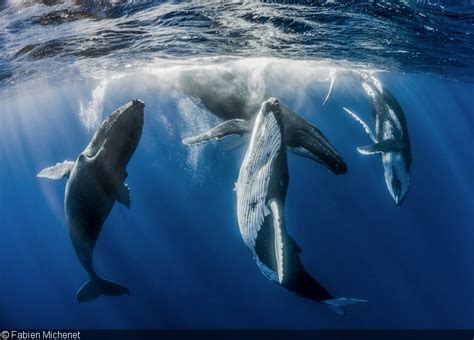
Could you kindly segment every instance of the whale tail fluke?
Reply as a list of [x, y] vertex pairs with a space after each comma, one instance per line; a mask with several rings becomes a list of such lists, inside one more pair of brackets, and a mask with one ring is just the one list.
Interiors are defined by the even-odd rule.
[[341, 298], [337, 298], [321, 301], [324, 303], [331, 309], [339, 315], [344, 315], [345, 313], [344, 307], [348, 305], [359, 303], [365, 303], [368, 301], [366, 300], [353, 298], [343, 297], [339, 297]]
[[85, 302], [93, 300], [97, 298], [101, 295], [113, 296], [117, 296], [127, 294], [129, 295], [129, 289], [117, 283], [112, 282], [104, 279], [98, 278], [92, 278], [84, 284], [79, 290], [76, 295], [76, 299], [78, 303]]

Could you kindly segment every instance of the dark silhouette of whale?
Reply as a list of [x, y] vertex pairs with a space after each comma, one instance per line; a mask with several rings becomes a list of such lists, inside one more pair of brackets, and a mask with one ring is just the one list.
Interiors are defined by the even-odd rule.
[[[255, 91], [242, 79], [230, 72], [199, 72], [195, 70], [191, 72], [183, 72], [180, 79], [180, 87], [182, 91], [196, 101], [211, 113], [225, 121], [208, 131], [196, 136], [183, 139], [184, 144], [191, 145], [214, 139], [219, 139], [229, 135], [243, 135], [251, 132], [255, 118], [264, 99], [268, 97], [264, 92]], [[334, 174], [343, 174], [347, 172], [347, 166], [343, 159], [329, 142], [322, 132], [282, 103], [280, 103], [282, 123], [285, 131], [285, 143], [291, 151], [301, 156], [312, 159], [324, 165]]]
[[52, 179], [68, 178], [66, 185], [64, 203], [70, 237], [77, 256], [82, 265], [90, 276], [90, 280], [83, 285], [75, 295], [78, 302], [90, 301], [102, 295], [116, 295], [129, 294], [129, 290], [125, 287], [116, 283], [102, 279], [96, 273], [93, 266], [93, 251], [98, 237], [104, 223], [116, 201], [130, 207], [130, 196], [128, 187], [124, 182], [127, 177], [126, 167], [134, 152], [140, 140], [144, 121], [144, 103], [139, 100], [134, 100], [119, 108], [101, 123], [92, 140], [76, 161], [66, 161], [43, 170], [36, 176]]
[[329, 292], [306, 271], [299, 257], [301, 250], [296, 243], [287, 232], [286, 228], [284, 207], [289, 180], [282, 111], [277, 99], [271, 98], [263, 103], [255, 121], [249, 146], [241, 166], [238, 180], [236, 184], [237, 204], [237, 214], [240, 231], [244, 242], [249, 249], [260, 270], [266, 278], [303, 297], [326, 304], [339, 314], [344, 314], [343, 306], [366, 301], [352, 298], [333, 298]]

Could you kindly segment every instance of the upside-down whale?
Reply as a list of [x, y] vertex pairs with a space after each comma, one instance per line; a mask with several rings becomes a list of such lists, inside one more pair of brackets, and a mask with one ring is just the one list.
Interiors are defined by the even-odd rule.
[[[214, 139], [218, 139], [231, 135], [243, 135], [251, 132], [255, 118], [265, 97], [265, 93], [252, 90], [244, 80], [238, 78], [230, 72], [220, 72], [194, 73], [190, 72], [182, 75], [181, 80], [181, 89], [211, 113], [225, 121], [208, 131], [196, 136], [183, 139], [183, 143], [189, 145], [203, 142]], [[334, 174], [343, 174], [347, 172], [347, 166], [342, 158], [332, 146], [322, 132], [297, 114], [284, 104], [280, 103], [282, 123], [285, 131], [285, 143], [291, 151], [301, 156], [312, 159], [324, 165]]]
[[144, 122], [144, 103], [139, 100], [133, 100], [115, 111], [105, 120], [101, 123], [92, 140], [76, 161], [66, 161], [43, 170], [36, 176], [52, 179], [67, 178], [64, 201], [66, 217], [69, 229], [69, 234], [78, 259], [91, 278], [84, 284], [75, 295], [78, 303], [92, 300], [102, 295], [115, 295], [129, 294], [129, 290], [122, 285], [100, 278], [96, 273], [93, 266], [93, 250], [103, 225], [113, 206], [116, 201], [129, 207], [131, 202], [129, 188], [124, 182], [127, 177], [126, 167], [134, 152], [140, 140]]
[[362, 79], [362, 85], [369, 99], [372, 113], [372, 117], [375, 129], [375, 134], [368, 125], [368, 124], [352, 111], [344, 107], [343, 109], [361, 124], [371, 139], [374, 144], [357, 148], [358, 152], [365, 155], [381, 154], [385, 180], [388, 189], [396, 205], [401, 205], [408, 191], [410, 183], [410, 168], [412, 161], [407, 123], [402, 109], [399, 103], [387, 89], [375, 77], [362, 74], [358, 74]]
[[252, 255], [260, 270], [266, 278], [301, 296], [327, 305], [340, 314], [344, 314], [343, 306], [366, 301], [352, 298], [334, 298], [324, 287], [308, 274], [299, 257], [300, 249], [296, 243], [287, 232], [286, 228], [284, 208], [289, 179], [282, 112], [277, 99], [271, 98], [263, 103], [255, 121], [247, 151], [240, 169], [238, 180], [236, 184], [237, 204], [237, 217], [242, 238]]

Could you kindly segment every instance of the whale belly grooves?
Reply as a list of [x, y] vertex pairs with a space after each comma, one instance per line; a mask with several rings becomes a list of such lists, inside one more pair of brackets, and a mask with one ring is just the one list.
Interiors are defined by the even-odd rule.
[[[263, 129], [254, 129], [252, 135], [249, 147], [241, 167], [236, 187], [238, 208], [237, 213], [241, 233], [245, 243], [250, 247], [255, 247], [255, 241], [269, 209], [265, 200], [272, 172], [273, 164], [280, 152], [282, 140], [278, 125], [276, 119], [272, 113], [264, 118], [259, 115], [255, 123], [257, 125], [263, 124]], [[264, 123], [259, 121], [265, 119]]]

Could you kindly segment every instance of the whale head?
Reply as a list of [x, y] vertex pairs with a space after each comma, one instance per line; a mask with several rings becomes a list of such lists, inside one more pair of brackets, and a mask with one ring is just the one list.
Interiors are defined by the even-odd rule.
[[271, 114], [275, 115], [275, 117], [279, 118], [281, 114], [281, 110], [279, 100], [273, 97], [271, 97], [265, 101], [262, 105], [260, 111], [262, 116], [265, 117], [269, 114]]
[[144, 121], [144, 104], [141, 100], [135, 99], [130, 102], [122, 106], [111, 114], [101, 124], [97, 130], [92, 140], [82, 154], [85, 157], [90, 160], [95, 160], [103, 162], [109, 166], [117, 168], [124, 169], [128, 163], [138, 144], [141, 137]]
[[401, 205], [405, 198], [409, 188], [410, 182], [410, 178], [408, 166], [407, 162], [402, 152], [390, 152], [382, 154], [382, 161], [384, 168], [384, 175], [386, 184], [389, 191], [396, 205]]

